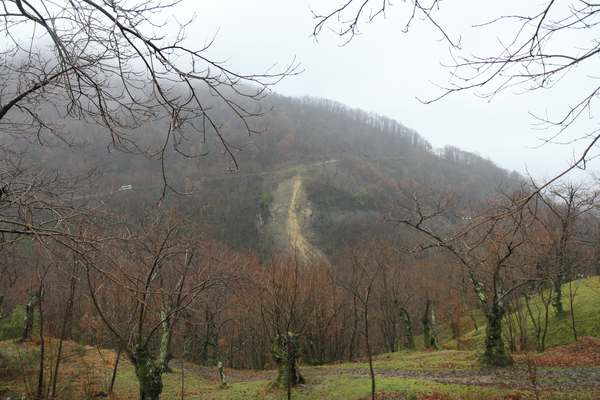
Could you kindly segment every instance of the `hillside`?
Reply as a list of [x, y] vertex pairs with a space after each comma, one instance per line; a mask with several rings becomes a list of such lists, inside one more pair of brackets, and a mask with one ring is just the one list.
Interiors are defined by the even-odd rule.
[[[579, 288], [573, 303], [578, 315], [577, 326], [581, 335], [576, 343], [565, 331], [562, 322], [554, 320], [548, 334], [548, 343], [552, 345], [543, 353], [515, 353], [515, 365], [507, 368], [481, 368], [478, 359], [479, 350], [475, 339], [473, 350], [405, 351], [378, 355], [374, 362], [380, 399], [525, 399], [529, 398], [550, 399], [596, 399], [600, 394], [600, 345], [597, 310], [600, 305], [600, 281], [595, 277], [572, 282]], [[285, 398], [285, 393], [269, 387], [276, 371], [225, 370], [228, 388], [220, 388], [216, 368], [187, 363], [175, 361], [173, 372], [165, 375], [164, 399], [176, 399], [181, 396], [182, 384], [185, 395], [198, 400], [225, 400], [278, 399]], [[67, 342], [61, 369], [62, 379], [58, 389], [62, 400], [105, 397], [116, 357], [113, 351]], [[316, 367], [303, 365], [302, 371], [307, 380], [306, 384], [294, 390], [293, 398], [311, 400], [363, 400], [369, 393], [368, 365], [364, 360]], [[34, 385], [39, 357], [39, 343], [21, 343], [11, 340], [0, 341], [0, 399], [5, 400], [17, 394], [26, 394]], [[135, 399], [137, 395], [137, 384], [131, 364], [126, 360], [120, 360], [112, 399]], [[19, 317], [0, 325], [4, 338], [19, 332], [13, 328], [23, 323]], [[51, 365], [57, 344], [55, 339], [46, 339], [46, 366]]]
[[[299, 240], [289, 233], [302, 231], [300, 248], [312, 247], [319, 260], [334, 256], [344, 247], [368, 238], [390, 236], [382, 219], [397, 200], [399, 192], [420, 187], [433, 191], [454, 193], [458, 206], [466, 214], [485, 206], [487, 198], [501, 190], [510, 191], [521, 183], [520, 175], [503, 170], [484, 158], [452, 147], [436, 150], [416, 132], [391, 119], [351, 108], [328, 100], [308, 98], [290, 98], [273, 94], [263, 104], [264, 114], [255, 120], [253, 128], [260, 133], [248, 137], [241, 126], [228, 119], [226, 110], [214, 110], [221, 117], [221, 130], [233, 151], [240, 170], [235, 170], [231, 157], [223, 153], [222, 145], [212, 134], [199, 135], [195, 132], [181, 132], [182, 141], [176, 153], [169, 145], [165, 159], [166, 178], [173, 187], [192, 195], [184, 196], [171, 194], [167, 201], [188, 212], [216, 238], [240, 249], [258, 250], [263, 254], [289, 250]], [[39, 162], [43, 167], [78, 171], [99, 168], [88, 197], [136, 216], [146, 205], [154, 205], [161, 192], [163, 179], [160, 161], [114, 151], [106, 152], [111, 143], [99, 139], [105, 136], [99, 129], [76, 122], [67, 122], [66, 127], [82, 146], [64, 148], [59, 145], [37, 149]], [[128, 134], [154, 149], [160, 148], [165, 126], [160, 121]], [[122, 185], [133, 185], [130, 192], [117, 192]], [[202, 155], [191, 158], [183, 155]]]
[[[546, 348], [569, 344], [574, 341], [574, 327], [578, 337], [592, 336], [600, 338], [600, 316], [597, 311], [600, 306], [600, 279], [595, 277], [577, 280], [563, 286], [564, 293], [573, 295], [573, 302], [574, 318], [572, 318], [570, 302], [566, 302], [567, 315], [559, 319], [550, 309], [548, 314], [547, 331], [545, 335], [544, 342]], [[509, 343], [513, 342], [513, 347], [517, 347], [521, 340], [520, 335], [515, 327], [518, 319], [530, 320], [532, 314], [535, 319], [544, 320], [545, 310], [543, 303], [539, 296], [535, 296], [530, 300], [531, 316], [522, 300], [520, 304], [522, 309], [509, 313], [505, 318], [504, 330]], [[485, 331], [481, 329], [471, 330], [460, 338], [462, 348], [479, 349], [483, 346]], [[535, 346], [536, 327], [530, 322], [526, 328], [526, 334], [532, 346]], [[447, 340], [445, 345], [451, 348], [457, 348], [457, 341]], [[466, 325], [473, 326], [469, 321], [465, 321]], [[478, 325], [482, 326], [483, 318]]]

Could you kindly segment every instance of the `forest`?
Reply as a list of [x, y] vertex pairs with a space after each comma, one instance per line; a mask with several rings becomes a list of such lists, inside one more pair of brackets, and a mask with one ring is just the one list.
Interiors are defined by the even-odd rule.
[[[569, 166], [548, 180], [500, 167], [490, 159], [450, 144], [437, 149], [423, 135], [392, 118], [319, 97], [278, 95], [276, 84], [303, 73], [297, 60], [252, 75], [237, 71], [208, 53], [213, 41], [198, 49], [185, 47], [185, 30], [191, 22], [180, 22], [168, 32], [157, 17], [179, 6], [179, 2], [1, 0], [0, 51], [0, 400], [157, 399], [350, 399], [600, 399], [600, 194], [597, 176], [571, 180], [571, 171], [588, 167], [595, 157], [596, 132], [584, 136], [586, 146]], [[534, 35], [529, 50], [491, 59], [461, 61], [482, 72], [443, 93], [440, 97], [491, 82], [499, 74], [526, 84], [554, 76], [559, 61], [545, 52], [546, 41], [563, 28], [545, 24], [554, 2], [533, 18], [518, 18]], [[351, 1], [322, 15], [314, 12], [314, 36], [330, 27], [345, 44], [353, 40], [362, 24], [375, 24], [390, 2]], [[412, 0], [407, 29], [418, 15], [457, 51], [459, 47], [436, 17], [437, 0], [428, 5]], [[600, 6], [586, 2], [560, 25], [592, 27]], [[591, 107], [597, 90], [554, 125], [560, 135]], [[530, 75], [503, 69], [489, 77], [484, 67], [524, 65]], [[558, 57], [576, 64], [592, 56]], [[542, 61], [544, 77], [531, 65]], [[36, 27], [31, 35], [19, 31], [30, 26]]]

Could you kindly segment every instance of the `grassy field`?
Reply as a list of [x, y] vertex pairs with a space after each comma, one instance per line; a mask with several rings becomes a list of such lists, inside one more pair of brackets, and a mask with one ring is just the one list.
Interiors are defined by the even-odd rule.
[[[498, 370], [486, 370], [479, 367], [474, 352], [446, 350], [437, 352], [403, 352], [382, 355], [376, 358], [377, 389], [383, 399], [534, 399], [536, 391], [527, 378], [525, 360], [519, 360], [513, 368]], [[212, 400], [285, 399], [285, 392], [270, 388], [270, 382], [275, 376], [275, 371], [226, 371], [230, 387], [220, 389], [216, 369], [184, 364], [183, 375], [180, 363], [174, 363], [174, 372], [164, 375], [163, 399], [181, 399], [182, 379], [185, 399]], [[60, 375], [58, 391], [60, 399], [91, 399], [106, 391], [115, 357], [114, 352], [68, 343], [65, 350], [66, 357]], [[357, 362], [318, 367], [304, 367], [303, 372], [307, 379], [307, 385], [293, 390], [293, 398], [305, 400], [357, 400], [366, 398], [371, 391], [366, 362]], [[600, 399], [600, 386], [595, 387], [600, 371], [598, 367], [538, 368], [539, 399]], [[31, 395], [36, 382], [39, 353], [36, 343], [23, 344], [13, 341], [0, 342], [0, 353], [3, 361], [0, 377], [0, 398], [16, 394]], [[112, 399], [136, 399], [137, 385], [132, 366], [125, 360], [120, 366]], [[556, 384], [556, 371], [564, 378], [560, 385]], [[56, 347], [50, 342], [49, 348]]]
[[[552, 347], [542, 354], [515, 354], [515, 365], [509, 368], [495, 369], [482, 368], [478, 361], [478, 344], [482, 342], [482, 329], [477, 332], [469, 332], [466, 336], [473, 349], [460, 351], [449, 349], [434, 352], [416, 351], [404, 351], [376, 356], [375, 364], [378, 399], [600, 399], [600, 340], [592, 337], [600, 335], [600, 279], [592, 278], [573, 283], [578, 286], [575, 302], [577, 328], [581, 337], [577, 343], [573, 343], [569, 317], [551, 320], [547, 343]], [[183, 387], [184, 399], [210, 400], [285, 399], [285, 392], [270, 388], [270, 383], [275, 377], [275, 371], [242, 371], [226, 370], [229, 386], [224, 389], [219, 387], [217, 369], [173, 361], [174, 372], [164, 375], [163, 399], [181, 399]], [[115, 352], [67, 342], [64, 352], [65, 358], [60, 371], [57, 397], [65, 400], [96, 398], [107, 390], [115, 358]], [[302, 366], [307, 384], [293, 390], [293, 398], [301, 400], [361, 400], [369, 397], [370, 385], [367, 362], [361, 360], [351, 363], [343, 363], [318, 367]], [[31, 396], [36, 386], [39, 361], [39, 344], [6, 340], [0, 342], [0, 400], [16, 395]], [[119, 368], [112, 399], [137, 399], [137, 383], [132, 366], [124, 359]], [[57, 342], [48, 338], [46, 364], [51, 366]], [[447, 341], [446, 345], [451, 347], [453, 342]]]

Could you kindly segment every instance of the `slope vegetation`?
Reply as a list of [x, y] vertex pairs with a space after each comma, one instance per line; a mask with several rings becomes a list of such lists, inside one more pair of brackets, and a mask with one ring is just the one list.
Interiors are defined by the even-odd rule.
[[[580, 335], [575, 343], [567, 319], [551, 319], [547, 340], [552, 346], [542, 353], [516, 353], [513, 367], [495, 369], [479, 367], [477, 346], [481, 333], [470, 333], [473, 350], [404, 351], [378, 355], [374, 362], [380, 399], [596, 399], [600, 397], [600, 320], [597, 311], [600, 307], [600, 278], [594, 277], [573, 282], [571, 287], [577, 287], [574, 305], [576, 326]], [[275, 371], [259, 371], [225, 370], [229, 388], [220, 388], [216, 369], [174, 360], [174, 372], [165, 375], [164, 399], [180, 399], [182, 384], [185, 398], [203, 400], [239, 400], [262, 399], [272, 400], [285, 398], [285, 393], [270, 388], [270, 382], [276, 375]], [[105, 396], [112, 372], [116, 356], [113, 351], [66, 342], [58, 387], [59, 397], [65, 400], [100, 397]], [[363, 360], [318, 367], [304, 366], [303, 371], [308, 384], [294, 390], [293, 398], [301, 400], [362, 400], [367, 398], [370, 386], [367, 363]], [[22, 343], [12, 340], [0, 341], [0, 400], [33, 393], [38, 378], [39, 342]], [[121, 360], [114, 388], [113, 399], [137, 399], [137, 385], [133, 369], [127, 360]], [[47, 338], [46, 343], [46, 377], [52, 376], [50, 370], [57, 345], [56, 340]], [[10, 335], [15, 330], [3, 329], [4, 334]]]

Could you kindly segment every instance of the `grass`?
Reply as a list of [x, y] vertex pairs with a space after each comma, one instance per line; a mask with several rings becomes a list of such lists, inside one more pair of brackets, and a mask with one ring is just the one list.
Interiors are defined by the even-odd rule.
[[0, 320], [0, 340], [5, 340], [19, 338], [23, 330], [25, 317], [25, 312], [23, 307], [16, 307], [11, 314], [4, 318]]
[[[437, 382], [433, 379], [426, 379], [428, 372], [444, 373], [459, 370], [477, 374], [480, 368], [476, 350], [464, 351], [447, 349], [435, 352], [404, 351], [376, 356], [375, 361], [378, 393], [391, 393], [389, 399], [520, 399], [535, 398], [534, 393], [527, 389], [516, 390], [508, 386], [488, 385], [478, 381], [453, 384]], [[230, 386], [225, 389], [220, 388], [215, 370], [184, 363], [185, 400], [247, 400], [256, 399], [275, 400], [286, 399], [285, 392], [270, 389], [270, 379], [275, 377], [275, 371], [258, 372], [246, 371], [230, 372]], [[64, 349], [65, 358], [60, 372], [59, 397], [65, 400], [85, 399], [106, 390], [115, 358], [114, 352], [67, 342]], [[368, 366], [365, 360], [317, 367], [302, 367], [309, 384], [294, 390], [293, 398], [297, 400], [364, 400], [370, 395], [370, 382], [368, 378]], [[0, 399], [3, 393], [31, 394], [36, 382], [39, 352], [37, 343], [20, 343], [14, 340], [0, 341]], [[576, 289], [575, 306], [576, 325], [580, 336], [600, 336], [600, 279], [590, 278], [574, 282], [572, 287]], [[125, 359], [120, 364], [113, 400], [137, 400], [138, 385], [132, 366]], [[569, 308], [566, 300], [567, 316], [562, 318], [551, 317], [547, 341], [548, 347], [573, 342], [570, 321]], [[547, 400], [599, 398], [591, 389], [571, 389], [560, 391], [544, 391], [539, 398]], [[163, 399], [181, 399], [181, 370], [176, 363], [174, 373], [164, 375]], [[463, 343], [470, 341], [474, 350], [483, 343], [484, 324], [478, 331], [468, 332], [462, 339]], [[47, 339], [47, 365], [52, 365], [56, 344], [55, 340]], [[393, 371], [413, 371], [409, 378], [394, 376]], [[9, 337], [16, 332], [12, 327], [17, 318], [3, 330]], [[443, 343], [448, 347], [455, 344], [446, 337]], [[568, 287], [564, 295], [568, 301]]]
[[[382, 354], [374, 357], [374, 367], [379, 370], [407, 370], [416, 371], [455, 370], [468, 370], [477, 369], [479, 366], [477, 355], [472, 351], [443, 350], [437, 351], [409, 351], [406, 350], [393, 353]], [[346, 370], [368, 370], [368, 363], [364, 361], [340, 364], [334, 367]]]
[[[393, 393], [396, 399], [504, 399], [508, 398], [517, 399], [533, 398], [533, 393], [527, 390], [516, 392], [509, 388], [481, 385], [476, 383], [448, 384], [420, 378], [407, 378], [382, 375], [384, 370], [441, 371], [451, 369], [476, 368], [475, 352], [446, 350], [437, 352], [402, 352], [377, 356], [376, 369], [380, 372], [377, 381], [377, 392]], [[285, 391], [270, 389], [270, 377], [275, 375], [274, 370], [255, 374], [249, 371], [232, 374], [229, 387], [225, 389], [220, 388], [216, 376], [216, 371], [185, 363], [185, 399], [204, 400], [249, 400], [254, 399], [277, 400], [286, 398]], [[60, 398], [66, 400], [84, 399], [106, 390], [115, 356], [112, 351], [81, 346], [67, 341], [59, 389]], [[320, 367], [303, 367], [309, 384], [294, 390], [293, 398], [297, 400], [364, 400], [370, 395], [370, 381], [362, 369], [367, 365], [363, 361]], [[2, 341], [0, 345], [0, 356], [12, 361], [16, 375], [0, 374], [0, 396], [5, 391], [25, 394], [30, 393], [34, 382], [39, 354], [36, 343], [23, 344], [16, 341]], [[114, 400], [132, 400], [137, 398], [137, 382], [131, 364], [124, 359], [120, 365], [115, 387]], [[163, 399], [181, 399], [181, 368], [175, 363], [174, 373], [164, 374]], [[541, 399], [594, 399], [592, 391], [581, 391], [545, 392]], [[50, 341], [47, 348], [52, 349], [55, 344]]]
[[[579, 337], [584, 336], [600, 337], [600, 276], [573, 281], [571, 285], [574, 293], [575, 326]], [[565, 309], [565, 315], [559, 318], [555, 316], [551, 306], [549, 310], [548, 332], [546, 338], [546, 348], [568, 344], [574, 342], [574, 337], [571, 324], [571, 311], [569, 303], [569, 284], [564, 284], [563, 289], [563, 302]], [[460, 338], [463, 348], [471, 350], [479, 350], [483, 349], [485, 337], [485, 317], [479, 312], [474, 313], [479, 330], [471, 329]], [[440, 334], [443, 347], [454, 349], [458, 347], [456, 340], [451, 339], [447, 329], [442, 328]], [[532, 309], [539, 308], [539, 313], [543, 314], [542, 300], [537, 296], [531, 298]], [[530, 343], [534, 343], [535, 337], [534, 327], [529, 322], [528, 333]], [[504, 321], [515, 316], [510, 314], [505, 317]], [[465, 325], [473, 325], [469, 318], [469, 322], [465, 320]], [[504, 327], [506, 332], [507, 325], [505, 321]]]

